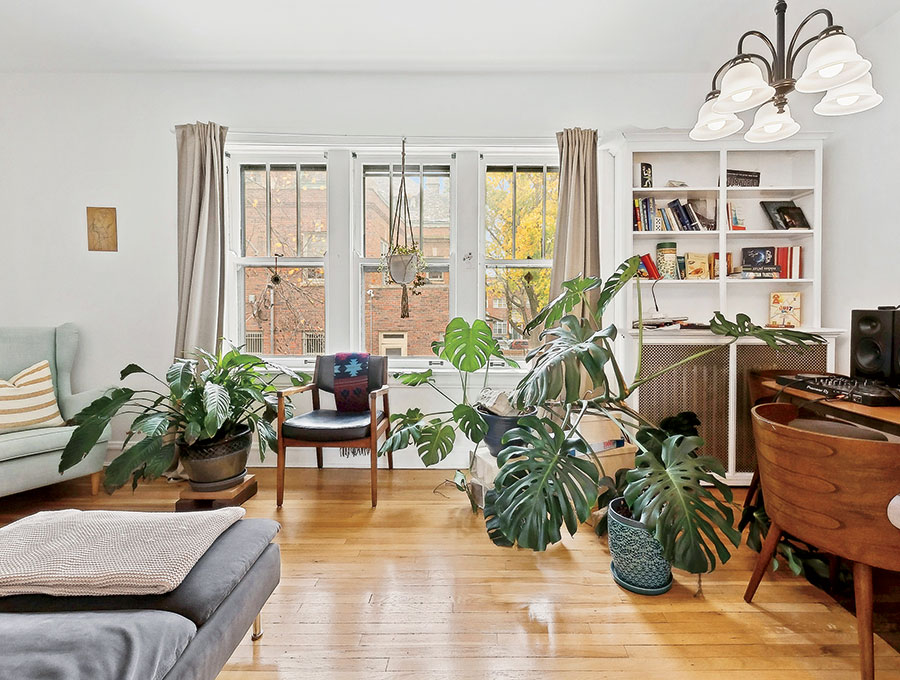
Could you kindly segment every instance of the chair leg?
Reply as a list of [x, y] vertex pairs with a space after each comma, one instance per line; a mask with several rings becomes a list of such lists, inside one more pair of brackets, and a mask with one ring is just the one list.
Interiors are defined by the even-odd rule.
[[372, 507], [375, 508], [377, 504], [377, 464], [378, 460], [377, 451], [377, 444], [373, 443], [370, 450], [371, 452], [371, 495]]
[[860, 680], [874, 680], [873, 599], [872, 568], [868, 565], [857, 562], [853, 564], [854, 585], [858, 634], [860, 653]]
[[316, 451], [317, 467], [322, 470], [323, 467], [323, 447], [316, 447]]
[[829, 556], [829, 589], [832, 593], [836, 592], [839, 584], [839, 577], [841, 561], [837, 555], [833, 554]]
[[761, 550], [751, 578], [744, 595], [745, 602], [750, 603], [760, 583], [763, 576], [767, 570], [783, 533], [781, 528], [776, 524], [772, 522]]
[[263, 634], [262, 622], [261, 621], [261, 614], [258, 614], [256, 618], [254, 619], [252, 627], [251, 640], [255, 642], [262, 638]]
[[99, 471], [91, 474], [91, 493], [93, 497], [99, 494], [101, 479], [102, 472]]
[[393, 453], [394, 452], [390, 451], [387, 454], [388, 464], [388, 468], [392, 470], [394, 468], [393, 459]]
[[757, 467], [754, 471], [751, 481], [748, 487], [743, 507], [746, 508], [753, 504], [759, 488], [759, 471]]
[[278, 440], [277, 463], [277, 488], [276, 492], [277, 500], [277, 508], [283, 506], [284, 492], [284, 485], [286, 458], [286, 448], [283, 437], [279, 436]]

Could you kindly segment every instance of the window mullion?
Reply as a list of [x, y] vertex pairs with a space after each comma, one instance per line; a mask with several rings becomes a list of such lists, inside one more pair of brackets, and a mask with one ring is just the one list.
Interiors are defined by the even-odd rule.
[[297, 238], [296, 253], [297, 257], [302, 256], [301, 246], [302, 242], [301, 217], [301, 166], [299, 163], [295, 165], [295, 181], [296, 203], [296, 240]]
[[266, 162], [266, 249], [266, 253], [268, 256], [272, 256], [271, 237], [271, 224], [272, 202], [272, 197], [270, 171], [270, 164]]

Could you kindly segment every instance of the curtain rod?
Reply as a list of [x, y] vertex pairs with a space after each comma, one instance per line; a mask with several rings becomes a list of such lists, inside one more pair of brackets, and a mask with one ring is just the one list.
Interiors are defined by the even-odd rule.
[[[396, 141], [405, 137], [408, 140], [440, 140], [444, 141], [461, 140], [508, 141], [520, 141], [556, 143], [555, 135], [547, 136], [517, 136], [513, 137], [493, 136], [469, 136], [409, 135], [400, 134], [388, 135], [382, 134], [378, 135], [360, 134], [300, 133], [242, 130], [238, 129], [229, 129], [228, 133], [236, 135], [284, 137], [292, 137], [316, 139], [372, 139]], [[170, 131], [173, 135], [176, 130], [173, 126]]]

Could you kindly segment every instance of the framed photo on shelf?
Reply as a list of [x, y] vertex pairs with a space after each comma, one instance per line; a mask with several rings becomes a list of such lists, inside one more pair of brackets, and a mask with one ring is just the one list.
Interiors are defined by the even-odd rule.
[[797, 206], [783, 206], [776, 209], [779, 215], [786, 226], [787, 229], [809, 229], [810, 227], [801, 208]]
[[763, 209], [772, 225], [773, 229], [782, 230], [788, 229], [787, 225], [778, 210], [783, 207], [796, 207], [794, 201], [760, 201], [760, 205]]

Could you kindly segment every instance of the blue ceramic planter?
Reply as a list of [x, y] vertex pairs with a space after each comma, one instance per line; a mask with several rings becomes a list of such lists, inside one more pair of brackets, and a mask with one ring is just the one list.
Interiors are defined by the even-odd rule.
[[608, 509], [608, 533], [609, 547], [612, 558], [610, 567], [614, 580], [622, 587], [632, 592], [647, 595], [659, 595], [668, 591], [672, 584], [671, 566], [663, 557], [661, 545], [642, 523], [619, 514], [625, 505], [625, 498], [619, 497], [610, 502]]
[[504, 447], [502, 443], [502, 438], [508, 431], [517, 427], [519, 419], [528, 415], [534, 415], [537, 409], [532, 409], [532, 411], [512, 416], [498, 416], [487, 412], [479, 408], [478, 412], [484, 418], [488, 425], [488, 430], [483, 440], [492, 456], [497, 457]]

